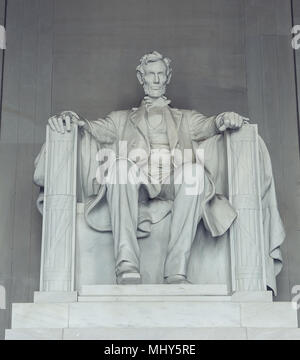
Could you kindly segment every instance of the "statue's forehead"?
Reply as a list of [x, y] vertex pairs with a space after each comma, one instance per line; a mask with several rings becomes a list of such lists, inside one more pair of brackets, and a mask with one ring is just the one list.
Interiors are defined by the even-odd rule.
[[152, 70], [166, 70], [167, 68], [167, 67], [163, 60], [156, 60], [158, 61], [154, 61], [148, 62], [148, 63], [144, 65], [144, 69], [149, 71]]

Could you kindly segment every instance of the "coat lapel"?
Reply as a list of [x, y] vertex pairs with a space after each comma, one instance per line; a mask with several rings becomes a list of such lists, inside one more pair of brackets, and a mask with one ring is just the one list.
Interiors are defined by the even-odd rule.
[[[178, 139], [178, 134], [180, 126], [182, 119], [182, 112], [176, 109], [173, 109], [167, 106], [164, 111], [164, 118], [166, 122], [167, 126], [168, 137], [171, 151], [175, 148], [178, 143], [179, 137]], [[146, 109], [143, 104], [138, 108], [133, 109], [130, 118], [134, 125], [139, 131], [143, 136], [148, 146], [149, 146], [148, 128], [146, 120]]]
[[179, 110], [170, 108], [171, 107], [167, 107], [165, 110], [164, 115], [167, 126], [168, 137], [169, 139], [170, 149], [173, 150], [176, 146], [178, 142], [178, 135], [180, 126], [182, 119], [182, 114]]
[[145, 140], [147, 144], [148, 147], [150, 147], [149, 139], [148, 134], [148, 127], [147, 125], [145, 115], [146, 117], [146, 111], [145, 106], [141, 105], [138, 109], [134, 108], [131, 114], [130, 119], [133, 124], [141, 134]]

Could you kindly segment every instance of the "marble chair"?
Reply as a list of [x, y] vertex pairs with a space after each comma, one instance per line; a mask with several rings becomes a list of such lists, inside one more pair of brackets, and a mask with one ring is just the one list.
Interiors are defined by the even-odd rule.
[[[246, 124], [237, 132], [228, 132], [224, 135], [219, 135], [207, 146], [223, 146], [227, 182], [222, 181], [223, 190], [238, 212], [238, 217], [227, 234], [217, 238], [212, 238], [205, 229], [202, 223], [199, 224], [189, 263], [188, 278], [193, 284], [224, 284], [229, 291], [264, 291], [268, 286], [274, 289], [275, 277], [279, 271], [275, 269], [279, 257], [272, 257], [273, 246], [266, 245], [264, 233], [259, 152], [259, 139], [256, 125]], [[45, 147], [45, 168], [44, 191], [42, 195], [43, 217], [43, 230], [40, 291], [67, 291], [78, 290], [84, 285], [115, 283], [113, 241], [111, 232], [97, 232], [87, 225], [84, 215], [84, 199], [82, 199], [78, 177], [78, 155], [80, 143], [77, 126], [73, 125], [72, 132], [63, 134], [56, 133], [47, 128], [47, 137]], [[139, 240], [141, 252], [141, 272], [144, 284], [161, 284], [163, 280], [163, 269], [167, 245], [171, 214], [153, 225], [150, 236]], [[240, 155], [232, 157], [232, 153]], [[272, 275], [274, 279], [268, 280]]]

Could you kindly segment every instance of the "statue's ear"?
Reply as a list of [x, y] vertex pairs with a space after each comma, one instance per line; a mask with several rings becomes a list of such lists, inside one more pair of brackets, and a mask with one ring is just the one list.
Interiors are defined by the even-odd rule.
[[169, 84], [171, 80], [172, 75], [172, 71], [170, 71], [167, 78], [167, 84]]
[[137, 77], [140, 84], [143, 85], [144, 83], [143, 76], [141, 72], [139, 71], [137, 71]]

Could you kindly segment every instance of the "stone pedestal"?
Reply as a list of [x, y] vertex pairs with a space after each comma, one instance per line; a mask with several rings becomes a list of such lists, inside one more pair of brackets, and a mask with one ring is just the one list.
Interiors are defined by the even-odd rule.
[[35, 302], [31, 304], [14, 304], [12, 314], [12, 329], [6, 331], [6, 339], [82, 339], [129, 340], [144, 339], [153, 340], [188, 339], [192, 340], [201, 339], [300, 339], [300, 329], [297, 329], [297, 313], [290, 302], [273, 302], [271, 292], [244, 292], [228, 295], [227, 288], [223, 285], [137, 285], [122, 286], [114, 285], [85, 286], [78, 292], [57, 292], [35, 293]]

